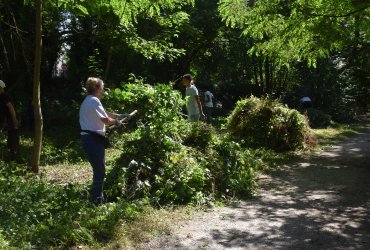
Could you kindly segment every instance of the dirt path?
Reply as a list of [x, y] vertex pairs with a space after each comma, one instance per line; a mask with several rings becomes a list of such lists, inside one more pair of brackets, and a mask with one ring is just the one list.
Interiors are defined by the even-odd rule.
[[144, 245], [141, 249], [310, 249], [370, 249], [370, 128], [368, 130], [323, 152], [314, 154], [309, 157], [300, 159], [289, 166], [285, 166], [271, 176], [264, 176], [260, 181], [260, 188], [258, 192], [258, 197], [254, 200], [243, 201], [233, 206], [212, 209], [198, 215], [190, 221], [181, 223], [175, 226], [173, 234], [152, 241]]

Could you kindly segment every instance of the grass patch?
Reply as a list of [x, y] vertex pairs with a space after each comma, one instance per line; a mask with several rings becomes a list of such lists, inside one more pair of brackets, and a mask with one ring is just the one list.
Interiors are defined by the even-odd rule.
[[[92, 177], [92, 171], [90, 165], [80, 152], [79, 138], [78, 134], [62, 141], [50, 139], [50, 133], [45, 133], [43, 144], [43, 150], [40, 168], [40, 176], [35, 176], [27, 170], [27, 162], [31, 156], [32, 142], [30, 136], [22, 134], [20, 140], [22, 147], [22, 156], [28, 159], [23, 163], [4, 162], [6, 155], [6, 138], [4, 134], [0, 135], [1, 149], [0, 160], [0, 187], [3, 193], [0, 203], [0, 249], [9, 249], [13, 248], [26, 249], [58, 249], [62, 248], [95, 249], [137, 249], [140, 244], [148, 241], [156, 236], [169, 234], [174, 223], [188, 219], [196, 208], [186, 206], [157, 208], [144, 201], [130, 201], [120, 200], [114, 203], [108, 203], [97, 208], [88, 202], [88, 190]], [[111, 165], [122, 152], [115, 148], [106, 149], [107, 171], [111, 170]], [[66, 156], [60, 154], [61, 150], [68, 151]], [[62, 138], [60, 131], [56, 136]]]
[[318, 148], [321, 150], [333, 145], [339, 141], [345, 140], [346, 139], [352, 136], [358, 135], [360, 133], [366, 131], [366, 130], [370, 124], [338, 124], [337, 126], [324, 129], [313, 129], [313, 130], [316, 135], [318, 139]]
[[148, 207], [142, 212], [138, 218], [130, 222], [122, 224], [117, 231], [115, 238], [103, 249], [139, 249], [141, 244], [148, 242], [156, 237], [167, 235], [171, 233], [175, 224], [181, 221], [190, 219], [192, 214], [197, 210], [193, 207], [188, 206], [184, 207], [180, 206], [181, 207], [166, 207], [161, 209], [157, 209], [152, 207]]

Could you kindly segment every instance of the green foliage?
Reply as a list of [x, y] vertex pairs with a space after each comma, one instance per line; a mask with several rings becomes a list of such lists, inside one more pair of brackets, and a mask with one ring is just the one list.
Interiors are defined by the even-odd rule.
[[253, 196], [257, 184], [255, 180], [255, 170], [261, 169], [262, 165], [262, 162], [259, 156], [255, 154], [255, 152], [249, 149], [245, 149], [238, 143], [226, 137], [227, 138], [222, 138], [215, 142], [213, 146], [213, 150], [209, 159], [213, 156], [213, 160], [208, 165], [208, 166], [213, 176], [215, 185], [216, 185], [223, 195], [235, 195], [241, 197], [248, 197]]
[[284, 1], [280, 0], [266, 1], [220, 0], [219, 9], [223, 19], [229, 26], [242, 28], [245, 36], [254, 38], [257, 42], [249, 52], [254, 53], [268, 55], [276, 59], [280, 64], [298, 61], [306, 60], [310, 66], [316, 66], [316, 58], [326, 57], [330, 51], [337, 50], [344, 47], [355, 38], [357, 30], [361, 33], [367, 33], [370, 27], [367, 21], [366, 21], [370, 6], [364, 2], [362, 7], [353, 5], [351, 1], [342, 0], [340, 1], [335, 0], [325, 1], [318, 0], [312, 1], [296, 0], [298, 1]]
[[94, 53], [88, 57], [87, 60], [88, 75], [91, 76], [93, 76], [101, 78], [103, 77], [103, 70], [102, 63], [99, 51], [100, 50], [96, 49], [92, 52]]
[[3, 192], [0, 198], [0, 212], [1, 216], [0, 225], [0, 246], [19, 249], [44, 249], [52, 246], [60, 248], [67, 248], [77, 244], [91, 244], [99, 240], [107, 239], [114, 235], [115, 229], [119, 220], [128, 220], [136, 217], [140, 212], [141, 208], [133, 203], [131, 204], [120, 202], [105, 205], [98, 207], [94, 207], [88, 200], [87, 188], [83, 186], [73, 185], [60, 186], [50, 184], [31, 174], [27, 174], [24, 169], [19, 168], [16, 164], [5, 164], [0, 161], [0, 188]]
[[[78, 126], [78, 115], [80, 104], [73, 100], [71, 100], [66, 97], [61, 97], [56, 99], [46, 99], [42, 101], [44, 123], [46, 127], [52, 129], [59, 126], [67, 124], [74, 126]], [[74, 121], [74, 123], [70, 124], [70, 121]]]
[[[115, 200], [123, 197], [123, 199], [149, 198], [153, 201], [161, 203], [185, 203], [189, 202], [198, 203], [206, 202], [211, 196], [221, 195], [226, 189], [236, 195], [248, 196], [252, 194], [255, 187], [254, 170], [260, 165], [260, 161], [256, 160], [253, 154], [240, 148], [236, 149], [229, 146], [234, 144], [222, 143], [212, 126], [202, 122], [190, 123], [181, 117], [181, 113], [183, 102], [180, 95], [169, 86], [157, 84], [153, 87], [140, 82], [134, 84], [123, 84], [121, 89], [112, 90], [107, 97], [113, 108], [141, 106], [140, 114], [137, 118], [138, 128], [129, 135], [115, 134], [116, 145], [122, 150], [122, 154], [107, 177], [106, 186], [106, 191], [111, 200]], [[228, 149], [235, 153], [227, 153]], [[221, 154], [217, 151], [226, 151]]]
[[[219, 134], [210, 125], [203, 123], [190, 123], [182, 117], [181, 113], [184, 102], [179, 92], [173, 90], [171, 85], [158, 84], [154, 86], [144, 84], [141, 79], [133, 83], [123, 84], [121, 89], [115, 89], [108, 92], [105, 101], [109, 107], [120, 113], [140, 107], [136, 120], [137, 126], [125, 131], [121, 128], [110, 134], [114, 138], [116, 150], [121, 152], [120, 157], [114, 160], [105, 182], [105, 191], [111, 203], [96, 207], [88, 202], [88, 185], [58, 185], [49, 183], [39, 177], [30, 174], [13, 163], [6, 165], [0, 162], [0, 188], [4, 193], [0, 198], [0, 213], [5, 219], [0, 220], [0, 245], [23, 249], [67, 248], [80, 244], [88, 245], [112, 239], [119, 223], [136, 218], [141, 211], [141, 206], [137, 204], [137, 200], [145, 200], [155, 204], [186, 203], [201, 204], [216, 198], [249, 197], [253, 195], [256, 187], [255, 172], [263, 167], [263, 158], [260, 152], [244, 148], [242, 144], [235, 142], [228, 136]], [[78, 131], [71, 126], [67, 129], [57, 126], [45, 132], [42, 162], [46, 164], [79, 161], [83, 155], [78, 143]]]
[[206, 170], [193, 153], [171, 138], [156, 129], [142, 128], [134, 132], [135, 136], [125, 143], [123, 147], [124, 151], [110, 173], [108, 174], [106, 183], [107, 192], [113, 199], [122, 196], [132, 198], [148, 197], [161, 202], [198, 202], [199, 196], [203, 191]]
[[203, 203], [213, 198], [231, 194], [246, 197], [252, 196], [256, 186], [254, 170], [261, 168], [262, 162], [259, 157], [255, 155], [253, 151], [243, 149], [239, 144], [228, 139], [219, 139], [215, 136], [209, 141], [199, 141], [200, 138], [194, 137], [195, 142], [206, 143], [205, 148], [183, 146], [180, 142], [166, 136], [159, 136], [157, 131], [146, 129], [142, 129], [135, 132], [135, 138], [128, 139], [122, 147], [123, 153], [107, 177], [106, 187], [111, 198], [123, 197], [125, 199], [147, 197], [154, 201], [161, 203], [186, 203], [190, 202], [197, 203]]
[[167, 160], [163, 163], [163, 167], [158, 169], [158, 172], [155, 176], [155, 184], [156, 188], [155, 195], [164, 201], [171, 202], [179, 202], [183, 203], [189, 202], [204, 203], [205, 196], [209, 190], [205, 190], [205, 185], [209, 177], [207, 174], [207, 170], [201, 159], [197, 159], [195, 154], [190, 152], [189, 150], [184, 149], [178, 152], [172, 152], [167, 155]]
[[171, 127], [170, 123], [179, 120], [181, 117], [181, 112], [184, 102], [181, 98], [180, 92], [174, 90], [171, 85], [157, 84], [154, 87], [148, 84], [144, 84], [142, 79], [137, 79], [133, 77], [131, 79], [132, 83], [122, 83], [122, 89], [117, 88], [109, 92], [108, 96], [104, 97], [107, 101], [106, 105], [109, 110], [113, 110], [122, 113], [128, 113], [136, 109], [140, 112], [134, 118], [142, 123], [154, 128], [157, 127], [170, 135], [173, 134], [177, 134], [178, 131], [176, 127]]
[[183, 139], [183, 143], [184, 145], [196, 148], [202, 150], [206, 149], [212, 141], [214, 136], [215, 136], [215, 132], [214, 128], [206, 123], [202, 122], [192, 122], [194, 123], [189, 123], [185, 133], [184, 132]]
[[236, 107], [228, 118], [227, 125], [228, 129], [232, 135], [237, 136], [240, 140], [244, 141], [248, 144], [257, 146], [261, 146], [278, 150], [295, 150], [304, 146], [304, 139], [309, 130], [308, 124], [304, 116], [300, 114], [297, 110], [290, 109], [284, 106], [276, 100], [268, 99], [259, 99], [255, 97], [240, 100], [237, 104]]
[[185, 5], [189, 5], [193, 4], [194, 0], [188, 0], [184, 1], [178, 0], [168, 0], [160, 1], [142, 0], [133, 2], [127, 1], [113, 0], [110, 4], [114, 12], [120, 19], [121, 24], [125, 27], [129, 27], [133, 24], [137, 23], [139, 15], [144, 15], [152, 18], [158, 16], [162, 14], [162, 12], [170, 12]]
[[0, 249], [9, 249], [9, 243], [5, 238], [3, 235], [2, 231], [4, 231], [0, 229]]
[[181, 118], [181, 113], [183, 102], [181, 95], [169, 86], [159, 84], [154, 87], [139, 82], [135, 84], [123, 84], [123, 90], [118, 89], [111, 91], [108, 100], [119, 107], [141, 107], [137, 117], [139, 128], [128, 138], [124, 138], [125, 142], [121, 147], [124, 152], [107, 177], [107, 194], [113, 199], [121, 196], [135, 198], [146, 197], [163, 202], [198, 202], [203, 197], [202, 193], [205, 180], [205, 169], [181, 143], [182, 139], [182, 133], [186, 132], [187, 125], [185, 120]]
[[312, 108], [310, 108], [306, 110], [305, 113], [307, 115], [310, 127], [315, 128], [324, 128], [330, 126], [332, 123], [331, 116], [327, 114], [320, 110]]

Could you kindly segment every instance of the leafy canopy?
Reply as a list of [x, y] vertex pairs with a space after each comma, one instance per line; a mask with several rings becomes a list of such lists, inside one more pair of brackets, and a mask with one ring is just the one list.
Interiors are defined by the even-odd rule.
[[[148, 59], [155, 59], [160, 61], [169, 60], [171, 61], [184, 53], [184, 50], [176, 49], [171, 41], [174, 38], [178, 37], [182, 26], [189, 20], [189, 15], [182, 10], [185, 6], [194, 5], [194, 0], [101, 0], [67, 0], [47, 1], [44, 1], [44, 10], [50, 8], [62, 9], [76, 16], [96, 16], [100, 18], [104, 21], [106, 17], [107, 13], [113, 14], [119, 21], [119, 27], [112, 27], [119, 33], [124, 34], [125, 38], [123, 42], [136, 51], [142, 54]], [[155, 22], [160, 28], [158, 34], [148, 37], [143, 37], [145, 34], [140, 34], [139, 27], [143, 21], [145, 26], [145, 21]], [[33, 5], [35, 0], [25, 0], [25, 3]]]
[[[310, 1], [302, 0], [291, 0], [293, 1], [279, 0], [260, 1], [256, 0], [220, 0], [219, 5], [219, 10], [223, 20], [229, 26], [242, 29], [242, 34], [255, 39], [256, 43], [249, 52], [252, 53], [267, 55], [275, 59], [282, 64], [294, 61], [298, 61], [307, 60], [310, 66], [315, 66], [317, 57], [318, 58], [327, 56], [330, 52], [342, 48], [355, 39], [360, 39], [369, 43], [369, 35], [370, 25], [368, 21], [370, 10], [370, 2], [363, 0], [314, 0]], [[355, 37], [357, 32], [359, 36]]]

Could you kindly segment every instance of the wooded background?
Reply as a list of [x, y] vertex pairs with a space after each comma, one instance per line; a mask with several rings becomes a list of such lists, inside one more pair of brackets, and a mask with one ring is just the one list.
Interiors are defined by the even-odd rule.
[[[44, 0], [42, 7], [42, 41], [40, 77], [41, 89], [41, 103], [63, 103], [81, 99], [81, 86], [88, 76], [98, 76], [104, 79], [108, 88], [113, 88], [128, 80], [133, 75], [144, 78], [148, 84], [167, 83], [188, 72], [192, 73], [200, 90], [211, 87], [215, 95], [226, 110], [232, 109], [238, 99], [251, 95], [284, 97], [284, 101], [292, 107], [299, 105], [298, 100], [304, 95], [311, 96], [315, 107], [324, 110], [338, 120], [350, 120], [356, 105], [356, 97], [368, 94], [370, 82], [369, 71], [369, 12], [370, 2], [365, 0], [315, 1], [306, 2], [302, 0], [290, 1], [200, 0], [190, 0], [84, 1], [63, 0], [55, 1]], [[35, 61], [36, 21], [36, 1], [2, 0], [0, 4], [0, 78], [5, 81], [19, 111], [23, 114], [32, 99]], [[66, 71], [61, 71], [61, 62], [69, 66]], [[44, 109], [45, 119], [51, 116]], [[182, 85], [174, 85], [180, 89]]]

